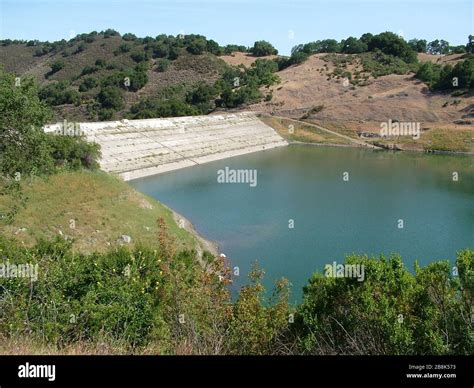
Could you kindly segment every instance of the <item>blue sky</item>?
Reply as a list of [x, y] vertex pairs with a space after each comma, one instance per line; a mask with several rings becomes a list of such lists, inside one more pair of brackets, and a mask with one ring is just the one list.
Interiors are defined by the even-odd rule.
[[431, 40], [442, 38], [453, 44], [466, 44], [468, 34], [473, 34], [474, 12], [473, 0], [414, 0], [410, 1], [376, 0], [357, 1], [353, 0], [252, 0], [154, 0], [70, 0], [0, 0], [0, 38], [52, 40], [68, 39], [74, 34], [113, 28], [122, 33], [131, 32], [139, 36], [155, 36], [159, 34], [199, 33], [215, 40], [221, 44], [236, 43], [251, 46], [255, 40], [265, 39], [273, 43], [282, 54], [288, 54], [294, 45], [325, 38], [341, 39], [350, 36], [359, 36], [365, 32], [379, 33], [387, 30], [402, 34], [407, 40], [416, 37]]

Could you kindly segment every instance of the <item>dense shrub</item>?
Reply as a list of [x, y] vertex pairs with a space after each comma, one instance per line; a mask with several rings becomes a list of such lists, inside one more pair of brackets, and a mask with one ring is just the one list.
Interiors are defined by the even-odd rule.
[[143, 51], [136, 51], [132, 53], [130, 55], [133, 60], [138, 63], [148, 60], [149, 58], [147, 53]]
[[115, 36], [120, 36], [120, 33], [112, 29], [108, 29], [100, 33], [103, 34], [104, 38], [109, 38]]
[[116, 56], [120, 54], [129, 52], [131, 49], [130, 45], [125, 43], [123, 43], [113, 52]]
[[257, 102], [263, 98], [262, 94], [259, 89], [254, 86], [243, 86], [235, 90], [227, 88], [223, 90], [220, 97], [216, 102], [217, 105], [222, 107], [229, 108], [233, 108], [250, 103]]
[[427, 41], [423, 39], [411, 39], [411, 40], [407, 42], [411, 49], [419, 53], [425, 53], [427, 50]]
[[106, 87], [111, 86], [117, 87], [135, 92], [145, 86], [148, 81], [148, 77], [146, 71], [144, 67], [137, 67], [137, 68], [133, 70], [124, 71], [115, 73], [109, 76], [102, 79], [101, 82], [102, 87]]
[[269, 42], [262, 40], [261, 41], [257, 41], [255, 42], [253, 47], [249, 49], [249, 52], [253, 55], [258, 57], [263, 56], [275, 55], [279, 53], [278, 52]]
[[102, 59], [100, 58], [95, 61], [95, 66], [102, 68], [106, 67], [107, 64], [105, 59]]
[[42, 127], [52, 115], [51, 111], [38, 96], [38, 88], [36, 83], [32, 78], [26, 77], [22, 78], [20, 86], [15, 86], [15, 79], [14, 75], [6, 73], [0, 70], [0, 175], [12, 176], [18, 172], [27, 174], [33, 171], [48, 172], [52, 169], [53, 164]]
[[20, 86], [15, 86], [15, 80], [14, 76], [0, 71], [0, 139], [0, 174], [8, 176], [13, 176], [18, 173], [23, 174], [47, 174], [55, 172], [57, 167], [72, 169], [81, 168], [96, 168], [99, 155], [99, 149], [97, 145], [88, 143], [80, 137], [73, 137], [58, 135], [46, 135], [42, 129], [46, 122], [51, 116], [51, 111], [40, 99], [36, 83], [32, 78], [24, 77]]
[[336, 278], [315, 274], [305, 288], [303, 301], [298, 310], [297, 319], [298, 333], [304, 352], [315, 354], [441, 354], [472, 354], [474, 350], [474, 331], [470, 321], [473, 296], [474, 251], [466, 249], [458, 254], [457, 265], [459, 276], [453, 276], [448, 262], [434, 262], [423, 268], [416, 266], [414, 275], [404, 268], [402, 260], [397, 255], [390, 258], [371, 259], [359, 256], [349, 256], [345, 263], [365, 265], [365, 280], [360, 282], [354, 278]]
[[199, 38], [193, 39], [189, 44], [186, 49], [189, 53], [196, 55], [201, 54], [205, 52], [207, 48], [207, 43], [205, 38], [201, 37]]
[[50, 48], [48, 46], [44, 46], [44, 45], [35, 49], [34, 56], [40, 57], [41, 56], [48, 54], [50, 52]]
[[81, 74], [81, 76], [88, 75], [98, 71], [99, 69], [99, 67], [95, 66], [86, 66], [82, 69]]
[[417, 61], [416, 53], [405, 40], [401, 37], [391, 32], [385, 32], [373, 36], [367, 44], [370, 51], [374, 51], [378, 50], [385, 54], [390, 55], [401, 58], [403, 60], [408, 63], [412, 63]]
[[52, 242], [41, 241], [30, 249], [0, 237], [0, 248], [3, 256], [12, 264], [38, 264], [38, 279], [31, 285], [29, 280], [21, 278], [0, 278], [0, 334], [6, 338], [15, 338], [28, 330], [29, 336], [37, 341], [61, 348], [78, 342], [120, 344], [122, 351], [137, 352], [150, 346], [161, 353], [214, 354], [374, 354], [381, 355], [472, 354], [474, 350], [474, 332], [470, 321], [474, 287], [474, 251], [467, 249], [459, 253], [456, 264], [458, 275], [453, 275], [448, 262], [434, 262], [423, 268], [416, 266], [414, 274], [405, 269], [399, 257], [372, 259], [362, 256], [349, 256], [345, 263], [364, 265], [364, 281], [348, 277], [337, 278], [314, 274], [304, 289], [303, 301], [294, 310], [289, 304], [289, 285], [284, 279], [277, 281], [272, 292], [267, 294], [262, 284], [263, 271], [255, 266], [250, 275], [250, 283], [245, 284], [232, 302], [227, 288], [230, 272], [221, 260], [206, 253], [204, 268], [197, 261], [194, 251], [175, 252], [175, 243], [168, 233], [164, 221], [159, 221], [158, 245], [152, 247], [116, 248], [103, 253], [80, 254], [71, 252], [71, 242], [58, 238]]
[[300, 64], [304, 62], [309, 58], [309, 54], [303, 51], [293, 51], [291, 56], [289, 57], [281, 57], [274, 59], [274, 61], [277, 65], [278, 66], [278, 70], [280, 71], [290, 66]]
[[419, 68], [416, 74], [417, 78], [427, 83], [431, 90], [441, 90], [464, 89], [474, 88], [474, 58], [468, 58], [463, 61], [457, 63], [454, 67], [448, 64], [443, 66], [429, 62], [423, 63]]
[[176, 60], [181, 54], [182, 50], [178, 47], [173, 47], [175, 46], [171, 47], [170, 47], [168, 55], [168, 59], [172, 60]]
[[201, 114], [207, 114], [215, 107], [214, 100], [216, 99], [218, 92], [217, 88], [213, 85], [210, 85], [203, 82], [200, 82], [193, 90], [188, 93], [186, 97], [186, 101], [190, 104], [196, 106], [199, 110]]
[[125, 33], [122, 37], [123, 40], [128, 41], [132, 41], [137, 40], [137, 36], [131, 33]]
[[86, 44], [83, 42], [81, 42], [77, 47], [74, 53], [75, 54], [77, 54], [84, 51], [86, 48]]
[[48, 73], [51, 75], [61, 70], [65, 65], [64, 61], [60, 60], [56, 60], [56, 61], [52, 63], [51, 67], [51, 71]]
[[63, 81], [52, 84], [50, 84], [42, 88], [39, 93], [39, 97], [49, 105], [54, 106], [66, 104], [74, 104], [78, 105], [80, 102], [80, 94], [76, 90], [71, 88], [68, 82]]
[[101, 121], [105, 121], [113, 119], [115, 112], [113, 109], [100, 109], [98, 112], [98, 119]]
[[47, 138], [48, 145], [56, 166], [63, 169], [76, 170], [82, 168], [91, 169], [95, 169], [99, 167], [98, 160], [100, 157], [100, 146], [95, 143], [90, 143], [79, 136], [55, 135], [49, 134]]
[[132, 106], [130, 112], [130, 118], [135, 119], [140, 119], [160, 117], [171, 117], [188, 116], [199, 115], [201, 112], [196, 108], [180, 100], [156, 100], [148, 98], [140, 101], [140, 102]]
[[124, 102], [121, 90], [117, 87], [111, 86], [107, 86], [102, 88], [97, 97], [98, 102], [100, 103], [102, 107], [106, 109], [119, 110], [124, 106]]
[[168, 56], [170, 51], [169, 47], [167, 45], [163, 44], [157, 44], [153, 46], [152, 47], [152, 53], [153, 58], [164, 58]]
[[247, 48], [245, 46], [232, 44], [229, 44], [224, 47], [224, 53], [227, 55], [231, 54], [234, 52], [246, 52], [247, 50]]
[[168, 69], [170, 65], [170, 61], [166, 59], [162, 59], [157, 62], [156, 69], [159, 72], [164, 72]]
[[88, 91], [89, 90], [97, 86], [98, 86], [99, 83], [97, 79], [90, 77], [86, 77], [82, 82], [79, 87], [79, 91], [82, 92]]
[[361, 55], [361, 61], [364, 71], [371, 74], [375, 77], [392, 74], [406, 74], [411, 71], [416, 71], [416, 64], [408, 64], [402, 59], [398, 57], [392, 55], [386, 54], [379, 50], [375, 50], [374, 52], [369, 53], [365, 53]]
[[341, 53], [354, 54], [366, 52], [368, 48], [367, 44], [354, 37], [350, 37], [346, 39], [341, 41]]
[[275, 74], [278, 70], [278, 64], [274, 61], [262, 59], [257, 59], [244, 74], [243, 79], [245, 83], [255, 85], [259, 87], [262, 86], [270, 86], [274, 84], [279, 82], [279, 77]]

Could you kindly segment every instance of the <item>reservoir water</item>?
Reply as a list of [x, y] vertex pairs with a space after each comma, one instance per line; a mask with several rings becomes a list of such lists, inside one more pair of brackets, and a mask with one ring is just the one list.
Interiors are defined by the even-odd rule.
[[[249, 270], [255, 261], [266, 271], [265, 284], [269, 289], [276, 278], [285, 277], [292, 283], [292, 301], [300, 298], [303, 287], [313, 272], [323, 272], [325, 264], [343, 263], [345, 255], [355, 253], [377, 256], [399, 253], [407, 267], [412, 271], [415, 260], [424, 265], [434, 260], [447, 259], [454, 263], [457, 251], [474, 245], [474, 157], [462, 156], [376, 151], [362, 149], [294, 145], [223, 160], [130, 182], [136, 189], [162, 202], [188, 218], [203, 236], [218, 243], [220, 251], [225, 253], [233, 266], [239, 266], [240, 276], [234, 279], [236, 288], [246, 283]], [[218, 174], [227, 167], [230, 170], [257, 170], [257, 185], [246, 183], [218, 183]]]

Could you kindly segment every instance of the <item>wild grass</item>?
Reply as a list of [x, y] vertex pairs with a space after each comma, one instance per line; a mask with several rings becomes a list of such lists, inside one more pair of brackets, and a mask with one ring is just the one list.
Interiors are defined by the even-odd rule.
[[[132, 238], [131, 244], [153, 244], [156, 239], [156, 221], [159, 217], [164, 219], [172, 235], [176, 237], [178, 242], [178, 249], [193, 249], [196, 244], [196, 239], [184, 229], [180, 228], [173, 219], [172, 211], [157, 201], [137, 192], [119, 178], [99, 171], [92, 171], [65, 172], [45, 178], [36, 177], [23, 179], [20, 183], [25, 205], [19, 205], [13, 222], [9, 224], [0, 220], [0, 230], [3, 235], [14, 238], [30, 247], [40, 238], [49, 239], [59, 235], [73, 240], [73, 250], [84, 252], [103, 251], [107, 248], [123, 244], [120, 236], [127, 235]], [[6, 213], [18, 204], [19, 200], [10, 195], [2, 195], [0, 199], [0, 213]]]

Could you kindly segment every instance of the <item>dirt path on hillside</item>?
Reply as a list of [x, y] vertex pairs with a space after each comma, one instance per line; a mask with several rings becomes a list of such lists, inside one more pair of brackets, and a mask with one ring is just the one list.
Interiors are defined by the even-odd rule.
[[382, 149], [382, 148], [366, 142], [362, 140], [355, 139], [351, 137], [347, 136], [312, 123], [308, 123], [308, 122], [290, 118], [286, 117], [278, 116], [274, 115], [271, 117], [273, 117], [290, 121], [309, 126], [314, 127], [320, 130], [331, 134], [345, 139], [351, 142], [360, 146], [369, 148], [374, 149]]

